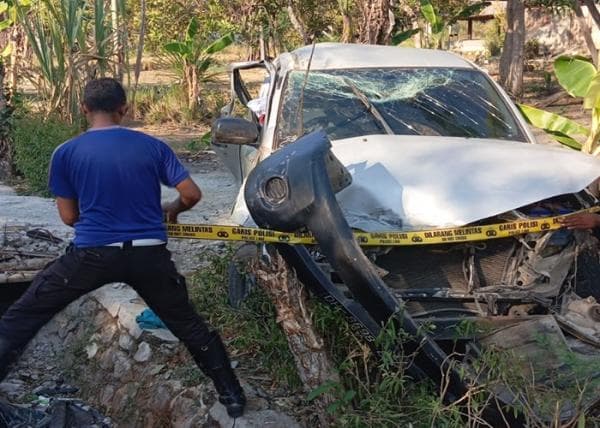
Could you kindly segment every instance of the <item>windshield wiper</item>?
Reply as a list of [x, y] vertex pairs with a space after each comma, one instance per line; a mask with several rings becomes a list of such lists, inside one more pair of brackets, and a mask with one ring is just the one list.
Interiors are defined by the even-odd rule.
[[351, 81], [345, 77], [343, 79], [346, 84], [351, 88], [353, 92], [360, 101], [364, 104], [368, 111], [377, 121], [382, 127], [388, 135], [394, 135], [395, 133], [381, 114], [364, 93]]

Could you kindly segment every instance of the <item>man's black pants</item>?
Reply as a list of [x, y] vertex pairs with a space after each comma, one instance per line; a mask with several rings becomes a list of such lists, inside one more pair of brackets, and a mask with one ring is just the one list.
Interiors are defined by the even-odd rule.
[[193, 355], [198, 355], [202, 347], [210, 340], [209, 329], [202, 317], [196, 313], [189, 301], [184, 277], [178, 274], [166, 245], [122, 248], [116, 247], [68, 248], [65, 254], [50, 264], [40, 272], [22, 297], [10, 307], [0, 321], [0, 337], [10, 342], [11, 348], [15, 350], [25, 345], [53, 316], [79, 297], [108, 283], [117, 282], [125, 282], [135, 289], [148, 305], [177, 337], [182, 341]]

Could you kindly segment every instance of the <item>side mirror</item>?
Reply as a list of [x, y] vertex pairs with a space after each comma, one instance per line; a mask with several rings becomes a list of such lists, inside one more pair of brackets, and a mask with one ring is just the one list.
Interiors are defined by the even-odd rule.
[[213, 143], [220, 144], [247, 145], [257, 145], [259, 134], [258, 126], [254, 123], [241, 118], [231, 117], [225, 117], [216, 120], [213, 124], [211, 132], [212, 136], [211, 138]]

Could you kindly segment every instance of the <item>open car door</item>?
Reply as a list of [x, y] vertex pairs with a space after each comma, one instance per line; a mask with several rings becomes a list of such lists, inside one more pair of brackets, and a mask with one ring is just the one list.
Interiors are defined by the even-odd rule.
[[[255, 61], [234, 63], [229, 67], [231, 98], [229, 104], [222, 109], [221, 114], [222, 117], [233, 115], [236, 101], [240, 103], [246, 108], [247, 112], [246, 119], [255, 123], [260, 130], [259, 116], [248, 105], [252, 98], [246, 84], [241, 77], [242, 71], [261, 69], [266, 71], [263, 85], [268, 85], [274, 79], [274, 69], [271, 63], [263, 60]], [[250, 145], [240, 145], [219, 143], [212, 140], [212, 147], [222, 160], [234, 176], [240, 186], [244, 179], [254, 165], [254, 161], [261, 138], [261, 133], [259, 136], [254, 147]]]

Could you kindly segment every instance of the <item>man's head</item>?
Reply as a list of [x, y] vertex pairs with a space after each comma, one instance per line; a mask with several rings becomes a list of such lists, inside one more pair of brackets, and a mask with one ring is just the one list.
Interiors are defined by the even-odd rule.
[[120, 123], [127, 112], [127, 106], [126, 93], [122, 86], [117, 80], [110, 78], [102, 78], [89, 81], [85, 86], [83, 96], [82, 109], [86, 116], [93, 126], [95, 121], [101, 118], [105, 121], [111, 121], [116, 124]]

